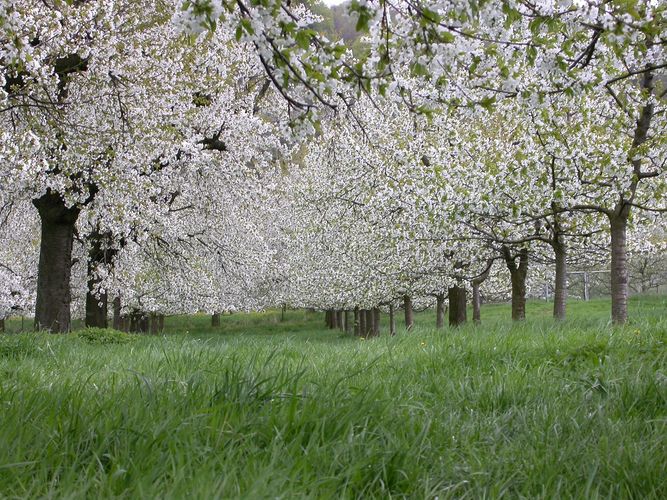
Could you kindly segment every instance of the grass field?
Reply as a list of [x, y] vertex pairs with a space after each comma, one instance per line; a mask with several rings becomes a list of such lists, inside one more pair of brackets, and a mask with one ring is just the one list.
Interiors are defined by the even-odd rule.
[[[224, 316], [220, 330], [212, 330], [209, 316], [176, 317], [167, 319], [168, 336], [140, 337], [123, 344], [124, 337], [58, 336], [25, 334], [0, 336], [0, 498], [66, 497], [71, 498], [213, 498], [217, 497], [272, 498], [518, 498], [667, 498], [667, 297], [634, 297], [627, 327], [609, 326], [609, 303], [603, 300], [571, 303], [569, 321], [556, 326], [550, 319], [550, 304], [530, 302], [527, 322], [512, 325], [507, 304], [483, 307], [483, 325], [435, 331], [432, 311], [419, 313], [414, 331], [365, 341], [324, 329], [323, 314], [289, 310], [286, 322], [279, 322], [279, 312]], [[8, 328], [18, 329], [17, 319]]]

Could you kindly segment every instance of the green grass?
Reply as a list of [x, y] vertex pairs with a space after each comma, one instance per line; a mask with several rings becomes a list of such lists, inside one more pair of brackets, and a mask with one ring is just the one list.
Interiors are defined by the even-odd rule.
[[506, 304], [483, 308], [484, 325], [433, 331], [433, 312], [418, 313], [415, 331], [363, 341], [323, 329], [323, 315], [291, 310], [283, 323], [278, 312], [223, 316], [220, 330], [212, 331], [208, 315], [168, 318], [167, 330], [181, 334], [138, 338], [126, 344], [97, 342], [82, 334], [62, 336], [24, 334], [0, 336], [0, 498], [66, 497], [175, 498], [243, 497], [248, 498], [460, 498], [505, 497], [582, 498], [666, 498], [667, 491], [667, 298], [641, 297], [632, 299], [630, 324], [619, 329], [608, 325], [608, 302], [571, 303], [570, 320], [557, 326], [548, 318], [550, 304], [530, 303], [528, 321], [512, 325]]

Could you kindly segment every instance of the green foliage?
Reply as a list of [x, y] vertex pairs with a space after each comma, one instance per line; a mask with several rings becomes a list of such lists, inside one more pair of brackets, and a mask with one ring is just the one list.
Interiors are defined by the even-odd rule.
[[126, 344], [135, 341], [137, 337], [134, 335], [109, 328], [88, 328], [72, 332], [76, 337], [90, 344], [102, 345], [115, 344]]
[[7, 358], [19, 359], [33, 355], [37, 353], [39, 345], [40, 335], [36, 334], [26, 334], [8, 335], [0, 335], [0, 359]]
[[209, 315], [169, 318], [166, 326], [180, 335], [139, 337], [131, 346], [90, 345], [67, 335], [26, 336], [51, 345], [40, 356], [0, 357], [0, 407], [2, 411], [0, 458], [0, 497], [92, 497], [397, 498], [527, 498], [664, 498], [667, 491], [663, 452], [667, 446], [667, 364], [666, 297], [636, 297], [631, 302], [632, 324], [614, 329], [608, 323], [608, 301], [571, 302], [571, 319], [560, 325], [550, 320], [550, 303], [530, 302], [527, 322], [512, 324], [507, 304], [483, 307], [484, 325], [434, 331], [434, 312], [418, 313], [415, 330], [365, 341], [323, 329], [323, 314], [289, 310], [283, 322], [279, 311], [223, 316], [220, 330], [211, 329]]

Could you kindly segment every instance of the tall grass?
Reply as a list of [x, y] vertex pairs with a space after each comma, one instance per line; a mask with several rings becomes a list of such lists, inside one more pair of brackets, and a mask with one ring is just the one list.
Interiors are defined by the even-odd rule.
[[667, 492], [667, 306], [664, 296], [632, 301], [633, 322], [619, 329], [608, 325], [608, 303], [573, 303], [570, 321], [556, 325], [548, 317], [548, 304], [532, 303], [528, 322], [512, 325], [507, 306], [487, 306], [484, 325], [433, 331], [433, 312], [421, 313], [414, 332], [364, 341], [324, 329], [322, 315], [292, 310], [281, 324], [278, 312], [225, 316], [220, 331], [212, 331], [207, 316], [169, 318], [167, 326], [175, 335], [140, 338], [128, 344], [94, 344], [84, 336], [13, 335], [0, 337], [0, 497], [244, 498], [390, 498], [571, 497], [666, 498]]

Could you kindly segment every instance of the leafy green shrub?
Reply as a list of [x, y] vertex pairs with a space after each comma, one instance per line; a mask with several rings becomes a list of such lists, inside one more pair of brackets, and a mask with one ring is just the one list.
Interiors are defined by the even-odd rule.
[[88, 328], [74, 332], [76, 337], [90, 344], [104, 345], [113, 344], [124, 344], [132, 342], [137, 338], [136, 336], [120, 331], [109, 328]]

